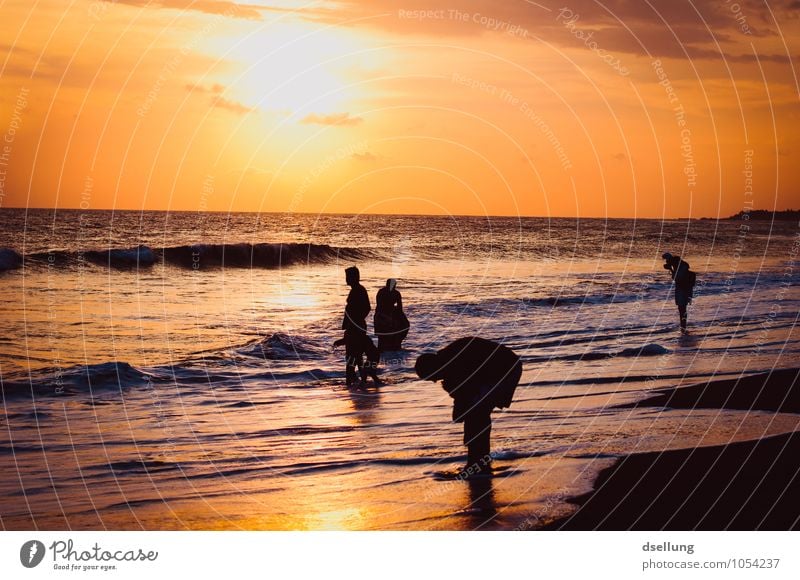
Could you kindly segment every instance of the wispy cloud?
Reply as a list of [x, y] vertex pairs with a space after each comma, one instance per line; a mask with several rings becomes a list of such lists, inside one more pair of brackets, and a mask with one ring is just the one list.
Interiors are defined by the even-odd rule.
[[220, 97], [217, 97], [212, 100], [213, 106], [233, 112], [233, 113], [242, 115], [254, 111], [254, 109], [246, 106], [238, 102]]
[[213, 84], [208, 87], [196, 84], [190, 84], [185, 86], [190, 92], [211, 94], [211, 105], [214, 107], [224, 109], [237, 114], [248, 114], [256, 109], [246, 106], [239, 102], [225, 98], [221, 95], [225, 92], [226, 87], [220, 84]]
[[223, 0], [160, 0], [156, 1], [148, 0], [103, 0], [110, 3], [141, 7], [171, 9], [185, 11], [196, 11], [208, 14], [219, 15], [237, 18], [260, 20], [262, 7]]
[[334, 125], [349, 126], [353, 126], [363, 122], [363, 118], [356, 116], [351, 116], [349, 112], [344, 112], [328, 115], [320, 115], [313, 113], [308, 115], [301, 120], [301, 123], [306, 124]]
[[197, 92], [204, 92], [218, 95], [223, 93], [226, 88], [222, 85], [216, 83], [208, 87], [205, 87], [201, 85], [197, 84], [187, 84], [186, 86], [187, 90]]
[[378, 160], [378, 156], [368, 151], [362, 152], [356, 152], [351, 155], [352, 158], [359, 161], [372, 162]]

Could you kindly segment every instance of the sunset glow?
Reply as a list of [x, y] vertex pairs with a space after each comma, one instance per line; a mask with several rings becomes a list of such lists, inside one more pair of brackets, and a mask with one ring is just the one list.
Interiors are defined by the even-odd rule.
[[646, 217], [725, 217], [746, 208], [783, 209], [800, 206], [798, 83], [795, 63], [800, 22], [792, 2], [651, 2], [503, 2], [357, 1], [322, 2], [145, 0], [13, 2], [3, 3], [0, 128], [3, 133], [1, 207], [432, 214]]

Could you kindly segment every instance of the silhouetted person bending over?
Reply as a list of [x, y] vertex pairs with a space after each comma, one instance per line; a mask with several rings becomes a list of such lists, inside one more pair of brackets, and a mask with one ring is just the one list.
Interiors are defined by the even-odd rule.
[[385, 286], [378, 291], [376, 298], [376, 306], [374, 320], [375, 333], [378, 337], [378, 351], [383, 352], [390, 350], [400, 350], [402, 342], [407, 335], [410, 327], [408, 320], [403, 311], [402, 295], [396, 288], [397, 283], [396, 279], [388, 279]]
[[680, 258], [669, 253], [665, 253], [661, 256], [665, 261], [664, 268], [669, 270], [674, 281], [675, 295], [675, 302], [678, 307], [680, 320], [681, 331], [685, 333], [687, 330], [687, 309], [692, 300], [693, 294], [693, 290], [696, 280], [696, 274], [690, 270], [689, 264]]
[[514, 392], [522, 374], [522, 366], [519, 356], [507, 347], [485, 339], [474, 337], [465, 337], [457, 340], [435, 354], [423, 354], [417, 360], [415, 370], [420, 378], [433, 381], [442, 380], [442, 386], [454, 400], [452, 417], [454, 422], [464, 422], [464, 442], [468, 450], [467, 463], [463, 473], [469, 476], [485, 470], [489, 474], [492, 459], [490, 454], [491, 412], [495, 407], [502, 408], [510, 406]]
[[[379, 357], [377, 349], [367, 334], [366, 323], [366, 318], [371, 309], [368, 295], [365, 289], [360, 283], [360, 273], [357, 267], [353, 266], [345, 270], [347, 284], [351, 287], [347, 300], [342, 327], [344, 331], [344, 338], [335, 342], [333, 346], [338, 346], [344, 343], [346, 347], [346, 381], [348, 386], [355, 384], [358, 376], [355, 368], [360, 368], [361, 382], [365, 382], [368, 376], [372, 376], [376, 384], [380, 383], [377, 374], [377, 368]], [[364, 357], [365, 353], [368, 359], [365, 364]]]

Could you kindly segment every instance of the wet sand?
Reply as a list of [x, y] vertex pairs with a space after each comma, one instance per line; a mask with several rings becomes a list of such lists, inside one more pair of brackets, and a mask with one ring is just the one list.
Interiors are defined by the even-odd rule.
[[[592, 492], [569, 500], [580, 507], [573, 515], [553, 522], [546, 529], [584, 530], [787, 530], [800, 528], [800, 431], [761, 439], [716, 446], [632, 454], [601, 472]], [[800, 369], [787, 369], [775, 372], [664, 390], [655, 396], [627, 406], [635, 407], [714, 408], [784, 412], [800, 412]]]
[[800, 369], [780, 369], [767, 374], [744, 375], [736, 379], [715, 381], [682, 387], [660, 390], [655, 396], [622, 407], [666, 407], [683, 409], [704, 408], [744, 410], [760, 410], [777, 412], [800, 413]]

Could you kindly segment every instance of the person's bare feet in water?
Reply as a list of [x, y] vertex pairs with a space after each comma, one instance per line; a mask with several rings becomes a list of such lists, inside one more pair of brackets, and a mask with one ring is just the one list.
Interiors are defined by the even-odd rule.
[[463, 480], [468, 479], [472, 479], [487, 478], [492, 476], [492, 468], [491, 463], [482, 464], [478, 462], [476, 463], [468, 464], [461, 468], [459, 472], [458, 478]]
[[[366, 389], [368, 382], [368, 377], [363, 377], [358, 385], [358, 387], [362, 389]], [[372, 378], [376, 387], [381, 386], [384, 384], [377, 376], [373, 375]]]

